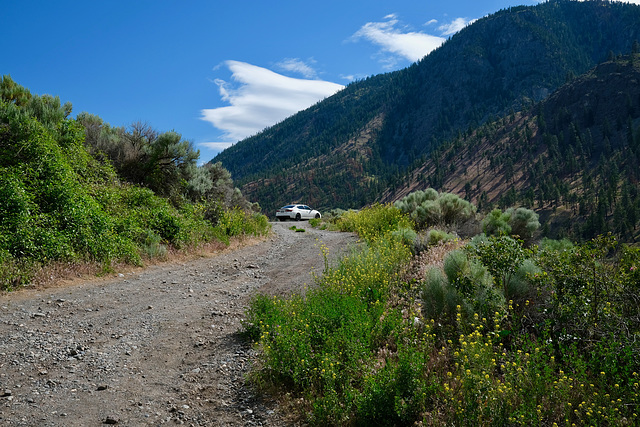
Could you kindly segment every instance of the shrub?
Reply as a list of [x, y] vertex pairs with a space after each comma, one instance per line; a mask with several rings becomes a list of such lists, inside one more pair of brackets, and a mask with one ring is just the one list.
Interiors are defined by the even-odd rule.
[[494, 209], [488, 214], [482, 222], [482, 229], [484, 234], [489, 235], [510, 235], [512, 230], [509, 224], [509, 215], [505, 214], [499, 209]]
[[424, 233], [417, 234], [413, 241], [413, 245], [412, 246], [414, 254], [419, 254], [430, 246], [434, 246], [439, 244], [448, 242], [456, 239], [457, 237], [454, 235], [441, 230], [436, 229], [432, 229]]
[[540, 228], [539, 215], [532, 210], [520, 207], [516, 209], [512, 208], [507, 209], [506, 213], [509, 214], [509, 224], [511, 227], [511, 233], [513, 236], [517, 236], [525, 242], [525, 244], [529, 244], [533, 238], [536, 231]]
[[147, 230], [141, 240], [141, 248], [146, 257], [151, 258], [159, 258], [161, 259], [166, 258], [168, 252], [166, 246], [162, 244], [162, 237], [156, 233], [151, 230]]
[[504, 296], [494, 285], [494, 280], [487, 267], [478, 260], [469, 257], [464, 250], [453, 250], [444, 258], [444, 270], [450, 284], [459, 294], [463, 299], [466, 306], [472, 307], [475, 312], [480, 314], [485, 317], [489, 317], [497, 310], [501, 310], [504, 305]]
[[392, 232], [391, 235], [394, 238], [399, 240], [403, 244], [408, 247], [413, 247], [415, 241], [417, 237], [416, 232], [411, 228], [406, 227], [402, 227]]
[[425, 318], [432, 319], [438, 323], [443, 324], [454, 324], [456, 313], [456, 307], [462, 303], [461, 299], [455, 289], [449, 285], [447, 278], [439, 268], [431, 267], [426, 272], [421, 295], [422, 303], [422, 312]]
[[[321, 219], [312, 218], [309, 220], [309, 224], [313, 227], [315, 228], [320, 227], [323, 222]], [[326, 228], [321, 228], [323, 229], [327, 228], [325, 227]]]
[[167, 210], [161, 210], [155, 213], [151, 227], [155, 231], [156, 231], [163, 240], [169, 243], [176, 243], [176, 239], [181, 228], [181, 225], [177, 215]]
[[530, 244], [536, 231], [540, 228], [540, 224], [538, 220], [539, 216], [532, 210], [520, 207], [516, 209], [512, 208], [507, 209], [504, 213], [498, 209], [492, 210], [482, 222], [482, 228], [484, 233], [488, 235], [510, 235], [521, 239], [526, 245]]
[[495, 278], [496, 284], [500, 289], [504, 290], [507, 282], [508, 282], [525, 259], [529, 253], [522, 247], [522, 242], [505, 235], [497, 236], [493, 236], [475, 239], [466, 247], [467, 252], [480, 260], [481, 263], [486, 266], [493, 277]]
[[441, 230], [435, 229], [431, 229], [433, 230], [429, 230], [427, 240], [429, 245], [436, 245], [441, 243], [445, 243], [456, 239], [456, 236]]
[[[611, 235], [599, 237], [570, 250], [554, 251], [546, 250], [540, 252], [539, 260], [544, 272], [539, 284], [551, 287], [547, 298], [547, 311], [554, 320], [553, 327], [549, 331], [556, 340], [569, 336], [582, 350], [594, 351], [601, 346], [594, 343], [608, 343], [612, 339], [621, 350], [627, 349], [634, 353], [640, 351], [637, 339], [640, 329], [639, 300], [637, 295], [640, 290], [640, 252], [637, 248], [619, 247], [617, 242]], [[606, 360], [595, 357], [591, 362], [598, 365]], [[633, 369], [640, 369], [640, 363], [635, 362]]]
[[447, 225], [465, 222], [473, 217], [476, 212], [476, 207], [469, 202], [451, 193], [443, 193], [439, 194], [436, 190], [430, 188], [425, 191], [417, 191], [410, 194], [401, 200], [395, 202], [395, 206], [403, 212], [409, 215], [415, 222], [418, 229], [422, 229], [434, 225]]
[[534, 261], [530, 259], [524, 259], [515, 271], [513, 275], [509, 277], [504, 286], [504, 293], [506, 298], [514, 301], [517, 303], [522, 303], [530, 299], [534, 300], [535, 292], [534, 282], [532, 278], [542, 273], [542, 271], [540, 267], [536, 265]]
[[443, 268], [449, 282], [453, 283], [461, 276], [467, 274], [470, 270], [470, 263], [468, 257], [464, 251], [460, 250], [455, 250], [448, 253], [444, 260]]
[[445, 224], [452, 224], [466, 221], [473, 217], [476, 212], [476, 206], [454, 194], [448, 193], [442, 193], [438, 199], [438, 202], [442, 211], [442, 222]]

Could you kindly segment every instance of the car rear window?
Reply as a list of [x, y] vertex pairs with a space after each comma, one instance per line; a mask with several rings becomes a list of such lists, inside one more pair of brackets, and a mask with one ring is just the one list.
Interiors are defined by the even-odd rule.
[[292, 208], [295, 206], [293, 205], [287, 205], [282, 208], [280, 209]]

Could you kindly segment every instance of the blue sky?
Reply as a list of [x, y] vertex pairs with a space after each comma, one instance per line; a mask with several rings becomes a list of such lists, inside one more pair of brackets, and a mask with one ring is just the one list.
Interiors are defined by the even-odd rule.
[[537, 4], [537, 0], [509, 0], [389, 1], [370, 0], [361, 2], [326, 0], [321, 2], [280, 0], [238, 0], [234, 1], [194, 0], [185, 1], [115, 0], [105, 2], [32, 0], [6, 1], [0, 14], [0, 74], [7, 74], [34, 93], [57, 95], [73, 104], [73, 116], [83, 111], [98, 115], [113, 126], [127, 126], [136, 121], [146, 122], [159, 131], [175, 130], [201, 150], [201, 162], [207, 162], [225, 147], [270, 126], [332, 94], [353, 80], [406, 67], [429, 52], [471, 21], [509, 6]]

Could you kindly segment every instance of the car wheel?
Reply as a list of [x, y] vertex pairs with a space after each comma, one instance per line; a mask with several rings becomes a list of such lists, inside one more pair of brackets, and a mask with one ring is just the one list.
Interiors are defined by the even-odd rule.
[[298, 212], [298, 214], [296, 214], [296, 221], [300, 221], [301, 220], [301, 216]]
[[286, 218], [282, 217], [279, 217], [279, 220], [282, 222], [286, 221]]
[[320, 218], [320, 214], [318, 212], [315, 216], [316, 219], [319, 219]]

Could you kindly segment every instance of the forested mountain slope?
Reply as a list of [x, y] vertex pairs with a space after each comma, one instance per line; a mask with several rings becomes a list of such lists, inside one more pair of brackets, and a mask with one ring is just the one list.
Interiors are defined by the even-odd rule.
[[[379, 201], [394, 201], [416, 190], [431, 187], [463, 195], [486, 211], [492, 207], [523, 206], [537, 210], [550, 226], [552, 234], [585, 238], [611, 231], [628, 241], [637, 241], [640, 231], [640, 54], [634, 53], [604, 63], [564, 85], [545, 100], [522, 113], [512, 114], [485, 124], [474, 131], [462, 133], [440, 147], [424, 162], [416, 162], [411, 171], [397, 180], [398, 184], [383, 195]], [[634, 50], [640, 50], [636, 43]]]
[[479, 20], [458, 33], [422, 60], [408, 68], [353, 83], [337, 94], [248, 139], [242, 141], [219, 154], [213, 161], [221, 161], [248, 197], [259, 202], [266, 213], [287, 202], [303, 201], [323, 209], [335, 207], [360, 207], [377, 199], [390, 185], [398, 182], [408, 167], [460, 132], [466, 132], [491, 119], [519, 110], [545, 98], [571, 77], [585, 72], [610, 56], [630, 52], [634, 41], [640, 39], [640, 7], [630, 4], [598, 2], [553, 1], [534, 6], [510, 8]]

